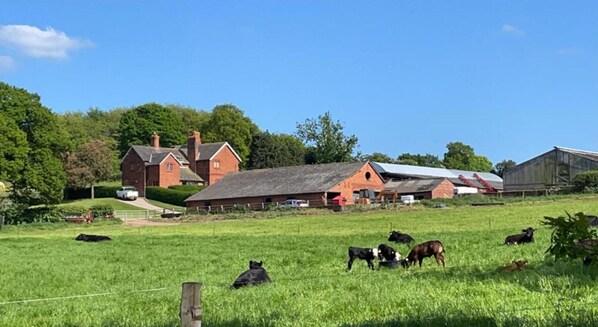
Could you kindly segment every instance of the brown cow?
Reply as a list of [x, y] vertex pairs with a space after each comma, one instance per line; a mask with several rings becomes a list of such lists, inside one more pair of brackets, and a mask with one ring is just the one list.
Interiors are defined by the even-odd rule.
[[445, 267], [445, 262], [444, 257], [442, 253], [445, 253], [445, 248], [441, 242], [437, 240], [435, 240], [415, 245], [409, 253], [407, 257], [407, 267], [414, 264], [418, 260], [420, 268], [422, 265], [423, 259], [427, 257], [434, 256], [436, 260], [438, 265], [442, 262], [443, 267]]

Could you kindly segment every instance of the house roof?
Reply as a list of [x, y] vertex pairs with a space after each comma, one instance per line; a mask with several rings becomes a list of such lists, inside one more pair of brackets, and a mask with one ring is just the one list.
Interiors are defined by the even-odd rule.
[[184, 201], [194, 201], [251, 197], [295, 194], [318, 193], [325, 192], [358, 172], [369, 163], [365, 162], [353, 162], [351, 163], [337, 163], [283, 167], [268, 169], [249, 170], [227, 174], [215, 184], [209, 186], [200, 192], [190, 197]]
[[452, 169], [428, 167], [416, 166], [408, 165], [373, 162], [373, 166], [380, 174], [384, 175], [406, 177], [421, 179], [442, 178], [446, 178], [456, 185], [467, 185], [458, 178], [461, 174], [468, 180], [479, 188], [484, 188], [473, 175], [475, 173], [488, 182], [495, 188], [499, 189], [503, 189], [503, 182], [502, 178], [494, 174], [485, 172], [478, 172]]
[[433, 190], [440, 185], [444, 181], [448, 179], [442, 178], [436, 179], [426, 179], [404, 180], [391, 180], [385, 184], [385, 191], [395, 191], [398, 193], [411, 193], [428, 192]]
[[180, 172], [180, 179], [181, 181], [192, 182], [205, 182], [200, 176], [193, 172], [190, 168], [186, 167], [181, 167]]
[[171, 152], [177, 160], [182, 164], [189, 164], [186, 158], [178, 149], [172, 148], [156, 148], [149, 146], [145, 146], [135, 145], [130, 148], [135, 151], [144, 162], [148, 162], [150, 165], [154, 164], [158, 164]]
[[[241, 162], [242, 161], [238, 154], [234, 150], [227, 142], [217, 142], [215, 143], [208, 143], [199, 145], [199, 156], [198, 160], [211, 160], [224, 146], [228, 146], [229, 148], [237, 158]], [[187, 148], [185, 147], [176, 148], [181, 152], [186, 157], [188, 157]]]

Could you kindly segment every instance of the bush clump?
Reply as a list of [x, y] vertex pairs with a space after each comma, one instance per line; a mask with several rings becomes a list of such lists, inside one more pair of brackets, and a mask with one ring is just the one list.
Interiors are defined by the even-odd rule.
[[578, 192], [593, 193], [598, 192], [598, 170], [592, 170], [584, 172], [578, 174], [574, 177], [573, 182], [574, 190]]
[[89, 208], [93, 213], [94, 219], [113, 218], [114, 216], [114, 208], [110, 205], [94, 205]]

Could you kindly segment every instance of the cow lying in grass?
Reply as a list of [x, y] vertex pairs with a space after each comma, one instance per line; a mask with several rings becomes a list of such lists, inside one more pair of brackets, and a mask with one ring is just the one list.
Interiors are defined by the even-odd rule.
[[422, 266], [423, 259], [427, 257], [434, 256], [438, 265], [442, 262], [443, 267], [445, 267], [445, 262], [444, 258], [443, 253], [445, 253], [445, 249], [442, 243], [438, 240], [434, 240], [423, 243], [415, 245], [409, 253], [407, 257], [407, 263], [404, 268], [407, 268], [411, 265], [415, 265], [415, 262], [419, 262], [419, 266]]
[[91, 242], [95, 242], [106, 241], [111, 240], [111, 238], [107, 236], [100, 235], [80, 234], [74, 239], [78, 241]]
[[598, 216], [590, 215], [585, 216], [588, 218], [589, 225], [592, 227], [598, 227]]
[[510, 245], [513, 244], [518, 245], [516, 244], [533, 243], [534, 241], [534, 231], [537, 230], [531, 227], [527, 227], [529, 228], [522, 230], [523, 234], [511, 235], [507, 237], [506, 238], [504, 244]]
[[587, 240], [579, 242], [575, 242], [574, 245], [575, 248], [582, 250], [582, 252], [585, 252], [585, 255], [583, 259], [583, 264], [586, 265], [590, 265], [593, 261], [594, 259], [598, 259], [598, 239], [590, 239], [592, 240]]
[[413, 242], [414, 242], [414, 240], [410, 235], [402, 233], [399, 231], [394, 231], [394, 230], [390, 232], [390, 237], [389, 235], [388, 241], [393, 242], [395, 242], [399, 244], [403, 243], [404, 244], [409, 244]]
[[261, 261], [259, 262], [251, 260], [249, 263], [249, 270], [246, 271], [239, 275], [232, 285], [233, 288], [237, 289], [244, 286], [253, 285], [257, 285], [262, 283], [271, 282], [267, 272], [262, 266], [263, 262]]

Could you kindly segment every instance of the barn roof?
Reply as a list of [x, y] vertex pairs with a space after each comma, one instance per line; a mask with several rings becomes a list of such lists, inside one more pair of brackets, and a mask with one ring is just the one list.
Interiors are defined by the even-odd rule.
[[454, 178], [458, 179], [459, 175], [462, 175], [466, 178], [475, 180], [473, 174], [476, 173], [485, 180], [491, 182], [498, 182], [502, 183], [503, 179], [494, 174], [485, 172], [479, 172], [441, 168], [427, 167], [397, 164], [393, 164], [373, 162], [373, 166], [380, 174], [385, 173], [393, 175], [411, 176], [421, 178], [425, 177], [432, 178]]
[[385, 183], [384, 191], [395, 191], [399, 193], [409, 193], [428, 192], [433, 190], [440, 185], [443, 181], [448, 180], [445, 178], [439, 178], [435, 179], [425, 179], [403, 180], [392, 180], [386, 183]]
[[368, 162], [353, 162], [351, 163], [336, 163], [283, 167], [268, 169], [259, 169], [230, 173], [226, 175], [216, 183], [209, 186], [200, 192], [190, 197], [184, 201], [196, 201], [265, 196], [295, 194], [322, 193], [326, 191], [360, 171]]
[[588, 151], [569, 148], [557, 146], [555, 146], [555, 149], [557, 149], [563, 152], [565, 152], [573, 154], [579, 156], [584, 157], [591, 160], [598, 161], [598, 152], [594, 152]]

